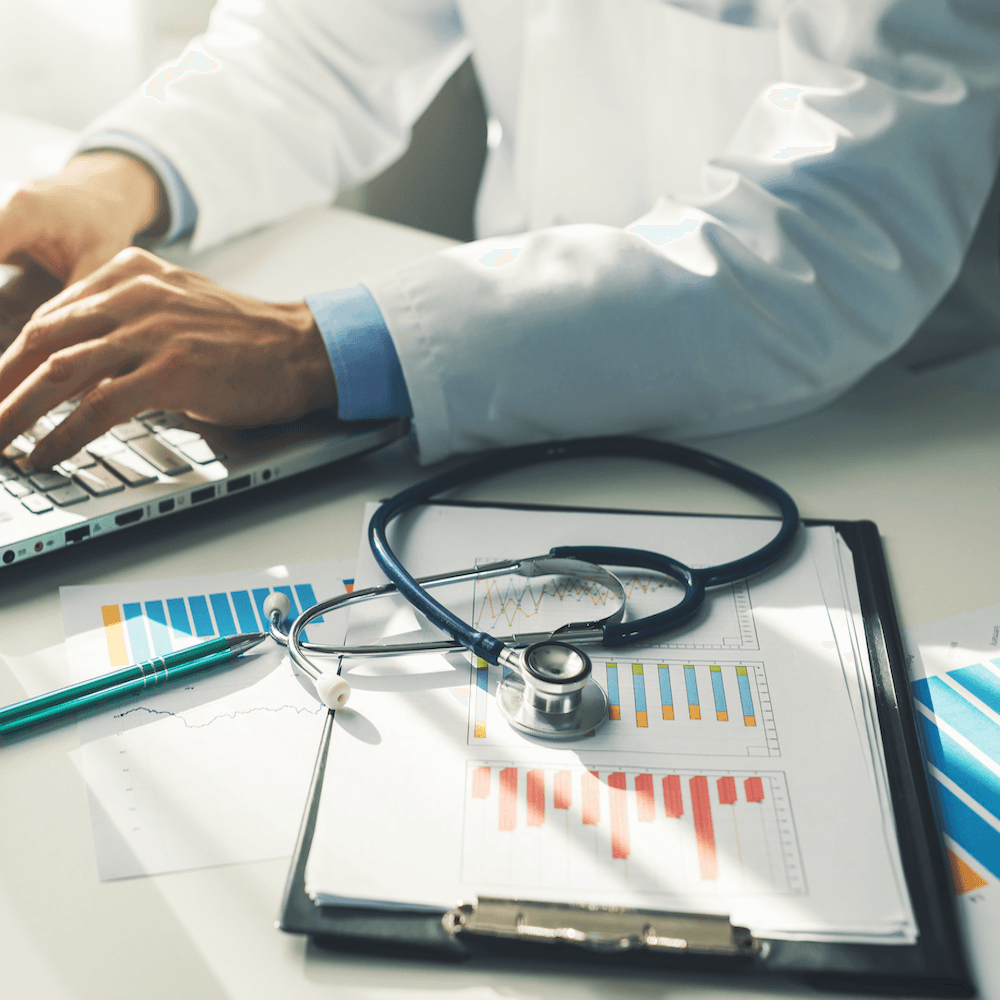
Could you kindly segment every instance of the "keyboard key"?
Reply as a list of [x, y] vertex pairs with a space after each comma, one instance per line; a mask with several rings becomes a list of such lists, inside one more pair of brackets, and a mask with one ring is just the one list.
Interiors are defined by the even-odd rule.
[[69, 485], [70, 481], [68, 478], [55, 472], [47, 471], [40, 471], [30, 475], [29, 480], [36, 489], [45, 492]]
[[45, 436], [54, 429], [55, 424], [44, 415], [38, 419], [34, 425], [23, 432], [23, 437], [32, 442], [36, 442]]
[[164, 413], [158, 416], [148, 419], [144, 421], [150, 430], [158, 433], [164, 430], [181, 427], [183, 418], [180, 414], [174, 413]]
[[74, 478], [95, 496], [104, 496], [124, 489], [122, 482], [108, 470], [99, 464], [92, 467], [80, 469]]
[[149, 436], [129, 441], [127, 446], [140, 455], [165, 475], [175, 475], [190, 470], [191, 465], [165, 444], [153, 437]]
[[4, 483], [4, 487], [13, 497], [22, 498], [27, 496], [33, 492], [29, 487], [19, 480], [10, 480]]
[[163, 411], [151, 410], [147, 410], [138, 414], [135, 419], [140, 420], [144, 422], [163, 415]]
[[137, 486], [156, 481], [155, 470], [136, 454], [125, 451], [119, 454], [102, 457], [103, 461], [116, 475], [130, 486]]
[[147, 428], [137, 421], [133, 420], [112, 427], [110, 433], [116, 438], [121, 441], [128, 441], [148, 434]]
[[204, 439], [179, 446], [179, 449], [186, 458], [198, 464], [204, 464], [225, 458], [224, 454], [215, 453], [209, 444]]
[[0, 465], [0, 483], [17, 478], [17, 472], [13, 469], [4, 465]]
[[36, 514], [44, 513], [53, 509], [53, 505], [44, 495], [33, 493], [22, 499], [22, 503], [27, 509]]
[[125, 446], [115, 438], [107, 434], [101, 436], [85, 446], [85, 451], [97, 458], [102, 458], [123, 451]]
[[192, 442], [201, 440], [200, 434], [182, 427], [163, 428], [158, 432], [157, 436], [171, 445], [176, 446], [181, 446]]
[[96, 464], [96, 459], [85, 451], [80, 451], [71, 458], [63, 461], [59, 466], [67, 475], [71, 475], [80, 469], [92, 467]]
[[74, 483], [70, 483], [60, 488], [48, 492], [48, 498], [61, 506], [66, 506], [80, 502], [89, 499], [89, 495], [82, 489]]

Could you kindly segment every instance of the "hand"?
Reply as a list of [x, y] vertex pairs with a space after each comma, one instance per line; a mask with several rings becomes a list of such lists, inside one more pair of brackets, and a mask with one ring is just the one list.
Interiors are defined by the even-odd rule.
[[111, 259], [121, 250], [131, 245], [133, 238], [156, 220], [159, 208], [158, 182], [151, 171], [136, 161], [117, 153], [95, 152], [76, 157], [58, 175], [23, 185], [0, 210], [0, 262], [23, 265], [34, 261], [66, 285], [75, 282]]
[[198, 420], [234, 427], [288, 421], [317, 408], [337, 405], [336, 383], [323, 340], [305, 303], [271, 304], [228, 291], [193, 271], [174, 266], [145, 251], [129, 247], [86, 278], [70, 286], [37, 310], [0, 362], [0, 448], [62, 401], [84, 395], [78, 407], [50, 434], [37, 443], [31, 462], [41, 469], [70, 456], [106, 430], [146, 409], [181, 411]]

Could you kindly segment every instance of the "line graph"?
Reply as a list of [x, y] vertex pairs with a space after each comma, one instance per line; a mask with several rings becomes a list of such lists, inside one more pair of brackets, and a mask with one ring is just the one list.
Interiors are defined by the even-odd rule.
[[[472, 602], [472, 621], [476, 628], [494, 634], [522, 631], [552, 631], [567, 623], [605, 617], [617, 605], [615, 595], [598, 580], [581, 577], [554, 576], [535, 578], [505, 576], [475, 581]], [[673, 650], [715, 650], [748, 651], [759, 649], [749, 590], [745, 580], [712, 590], [702, 611], [693, 622], [671, 634], [658, 646]], [[621, 574], [629, 619], [641, 618], [678, 603], [683, 595], [682, 588], [671, 579], [647, 574]]]
[[[290, 851], [326, 709], [294, 676], [283, 650], [267, 642], [234, 663], [184, 686], [161, 689], [114, 709], [78, 720], [84, 776], [87, 782], [99, 875], [104, 880], [282, 856]], [[126, 663], [184, 647], [214, 635], [262, 629], [262, 602], [273, 590], [287, 593], [295, 610], [319, 595], [345, 593], [353, 584], [353, 562], [345, 562], [144, 582], [125, 582], [73, 589], [62, 596], [69, 659], [84, 677], [106, 672], [117, 657]], [[332, 636], [340, 621], [316, 625]]]
[[260, 712], [276, 714], [286, 711], [291, 711], [299, 715], [305, 714], [319, 716], [324, 710], [325, 706], [319, 705], [308, 707], [287, 704], [275, 707], [267, 706], [254, 706], [247, 709], [218, 714], [203, 722], [197, 723], [191, 721], [182, 714], [154, 708], [143, 705], [135, 706], [118, 713], [113, 717], [119, 720], [136, 713], [143, 713], [153, 716], [165, 716], [176, 720], [183, 724], [185, 728], [192, 729], [204, 728], [222, 720], [234, 720], [242, 716], [247, 716]]

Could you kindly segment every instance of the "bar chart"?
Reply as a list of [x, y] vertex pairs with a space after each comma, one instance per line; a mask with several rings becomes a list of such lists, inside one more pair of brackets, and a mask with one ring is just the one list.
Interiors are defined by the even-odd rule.
[[564, 767], [488, 761], [469, 763], [466, 781], [462, 869], [464, 881], [498, 890], [527, 886], [558, 890], [581, 890], [619, 887], [658, 893], [803, 893], [806, 886], [784, 773], [778, 772], [705, 772], [644, 770], [630, 766]]
[[[664, 658], [656, 658], [594, 659], [592, 676], [608, 693], [609, 720], [589, 739], [601, 747], [616, 751], [644, 751], [751, 756], [780, 756], [780, 747], [763, 662], [697, 661], [667, 658], [673, 651], [664, 650]], [[471, 673], [469, 742], [481, 746], [517, 746], [522, 738], [513, 733], [501, 718], [492, 697], [500, 680], [510, 671], [476, 658]]]
[[101, 614], [107, 646], [109, 666], [121, 666], [162, 656], [216, 636], [231, 636], [239, 633], [266, 630], [268, 626], [262, 604], [272, 592], [279, 592], [290, 598], [292, 619], [299, 614], [300, 610], [316, 603], [314, 588], [308, 583], [219, 592], [200, 595], [102, 605]]
[[[496, 635], [522, 631], [552, 631], [567, 623], [593, 620], [608, 615], [616, 605], [615, 595], [597, 580], [556, 576], [535, 578], [506, 576], [476, 582], [473, 594], [472, 620], [476, 628]], [[753, 651], [759, 648], [749, 591], [745, 580], [713, 590], [702, 610], [693, 622], [671, 634], [662, 646], [672, 650], [716, 650]], [[658, 612], [679, 602], [683, 591], [674, 581], [661, 577], [638, 574], [621, 575], [630, 616], [637, 618]]]
[[988, 885], [989, 875], [1000, 880], [1000, 658], [955, 668], [912, 682], [917, 724], [942, 827], [950, 842], [949, 854], [957, 890], [962, 894]]

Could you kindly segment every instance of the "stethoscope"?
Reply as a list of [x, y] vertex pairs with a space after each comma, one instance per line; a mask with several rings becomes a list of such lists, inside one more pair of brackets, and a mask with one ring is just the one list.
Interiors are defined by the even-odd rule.
[[[285, 631], [281, 628], [291, 608], [287, 597], [275, 592], [263, 603], [273, 639], [287, 647], [292, 663], [312, 681], [321, 700], [332, 710], [345, 706], [351, 687], [339, 673], [326, 672], [311, 658], [316, 655], [365, 656], [451, 650], [464, 647], [482, 660], [511, 670], [497, 688], [496, 701], [510, 726], [530, 737], [559, 740], [576, 739], [598, 728], [609, 716], [605, 690], [593, 679], [591, 660], [578, 643], [599, 641], [609, 648], [649, 641], [690, 621], [702, 607], [707, 588], [731, 583], [755, 575], [773, 565], [790, 547], [798, 526], [798, 510], [792, 498], [775, 483], [742, 467], [700, 451], [675, 444], [628, 437], [603, 437], [517, 447], [488, 455], [413, 486], [382, 503], [369, 522], [368, 537], [374, 558], [390, 582], [332, 598], [303, 611]], [[781, 526], [773, 538], [754, 552], [727, 563], [694, 569], [671, 557], [643, 549], [602, 546], [558, 546], [545, 555], [499, 562], [416, 579], [406, 570], [387, 542], [388, 525], [403, 513], [445, 491], [478, 479], [544, 461], [595, 456], [627, 456], [657, 459], [702, 472], [773, 502], [781, 512]], [[433, 598], [427, 588], [506, 574], [529, 577], [554, 574], [585, 579], [605, 588], [618, 601], [609, 615], [590, 621], [569, 623], [554, 631], [497, 637], [475, 629]], [[302, 641], [300, 635], [314, 619], [353, 602], [370, 600], [397, 592], [451, 639], [393, 645], [334, 646]], [[638, 620], [624, 621], [625, 588], [608, 566], [645, 570], [666, 576], [684, 586], [681, 602], [662, 612]]]

